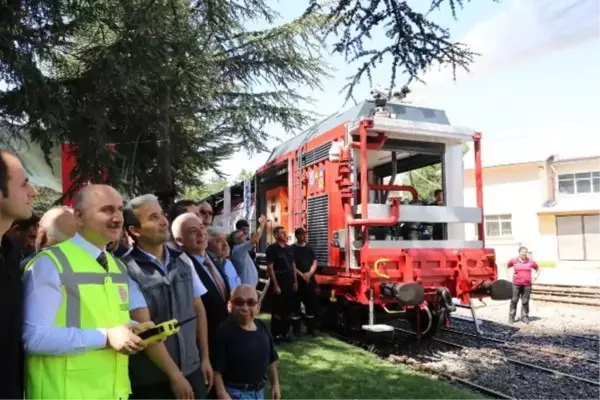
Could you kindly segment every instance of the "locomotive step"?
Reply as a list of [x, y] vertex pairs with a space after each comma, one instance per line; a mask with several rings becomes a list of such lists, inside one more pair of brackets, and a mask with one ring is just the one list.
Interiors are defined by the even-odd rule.
[[384, 324], [375, 324], [371, 325], [363, 325], [362, 328], [364, 330], [377, 333], [394, 331], [394, 327]]

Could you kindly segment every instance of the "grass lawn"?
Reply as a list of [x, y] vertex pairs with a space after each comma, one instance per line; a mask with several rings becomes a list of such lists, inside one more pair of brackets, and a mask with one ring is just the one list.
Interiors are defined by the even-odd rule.
[[[483, 396], [458, 388], [444, 381], [439, 381], [413, 371], [406, 367], [392, 364], [366, 351], [342, 342], [325, 334], [321, 334], [315, 338], [305, 337], [291, 344], [282, 344], [278, 348], [280, 358], [279, 365], [282, 399], [397, 399], [401, 398], [420, 399], [475, 399]], [[265, 397], [270, 398], [270, 388], [265, 388]]]

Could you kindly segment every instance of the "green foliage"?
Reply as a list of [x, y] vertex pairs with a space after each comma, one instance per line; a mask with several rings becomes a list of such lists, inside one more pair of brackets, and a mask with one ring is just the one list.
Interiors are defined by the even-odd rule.
[[61, 193], [55, 191], [49, 188], [43, 187], [36, 187], [38, 194], [34, 199], [32, 203], [32, 207], [35, 214], [41, 217], [44, 213], [54, 206], [58, 205], [61, 198]]
[[[275, 23], [278, 17], [262, 0], [217, 0], [192, 2], [184, 0], [132, 1], [103, 0], [93, 1], [30, 0], [11, 2], [3, 7], [0, 19], [0, 77], [10, 85], [0, 95], [0, 118], [11, 125], [13, 135], [26, 128], [45, 150], [68, 140], [78, 147], [77, 165], [73, 175], [80, 181], [100, 181], [107, 171], [109, 182], [132, 194], [157, 190], [172, 173], [177, 187], [200, 185], [201, 175], [242, 148], [251, 153], [264, 150], [269, 135], [265, 127], [270, 123], [280, 124], [287, 131], [300, 128], [312, 119], [302, 108], [305, 100], [297, 88], [317, 88], [327, 72], [322, 60], [320, 29], [322, 18], [317, 14], [302, 17], [285, 24], [262, 30], [249, 31], [243, 27], [265, 21]], [[159, 164], [162, 160], [172, 167], [166, 174]], [[116, 155], [106, 147], [116, 142]]]
[[415, 187], [419, 195], [419, 199], [429, 203], [434, 200], [433, 192], [437, 189], [442, 189], [442, 176], [440, 164], [435, 165], [422, 168], [407, 173], [405, 178], [403, 184], [409, 185]]
[[[325, 2], [318, 0], [310, 0], [306, 14], [321, 12], [326, 13], [329, 26], [327, 33], [336, 35], [337, 41], [334, 45], [334, 52], [342, 54], [347, 62], [359, 61], [357, 72], [348, 78], [348, 83], [344, 88], [347, 100], [352, 97], [354, 89], [365, 76], [372, 85], [372, 72], [386, 58], [391, 59], [391, 74], [389, 88], [390, 96], [395, 86], [399, 72], [406, 76], [408, 84], [415, 80], [420, 81], [419, 76], [425, 69], [434, 65], [450, 65], [455, 79], [457, 69], [467, 70], [478, 54], [471, 51], [462, 43], [451, 41], [449, 30], [431, 21], [431, 12], [440, 9], [443, 4], [447, 3], [455, 19], [457, 7], [462, 8], [465, 0], [431, 0], [429, 10], [424, 13], [416, 11], [406, 0], [342, 0]], [[382, 26], [387, 40], [372, 41], [373, 30]]]
[[[442, 183], [443, 179], [442, 175], [441, 164], [437, 164], [425, 167], [406, 173], [402, 184], [414, 186], [418, 193], [421, 200], [429, 203], [434, 201], [434, 196], [433, 194], [436, 189], [443, 189]], [[468, 144], [463, 144], [462, 150], [463, 158], [469, 150]]]
[[198, 200], [202, 200], [211, 195], [222, 191], [227, 187], [253, 177], [254, 173], [246, 169], [242, 169], [236, 178], [234, 178], [231, 182], [221, 176], [216, 176], [209, 180], [209, 182], [201, 186], [191, 187], [185, 187], [183, 191], [183, 196], [182, 198]]

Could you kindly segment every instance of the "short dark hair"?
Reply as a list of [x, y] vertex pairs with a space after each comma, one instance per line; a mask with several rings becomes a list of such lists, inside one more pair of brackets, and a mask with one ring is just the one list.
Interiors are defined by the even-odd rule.
[[30, 217], [31, 218], [25, 219], [15, 220], [11, 226], [11, 229], [16, 227], [17, 228], [21, 231], [26, 231], [30, 229], [31, 228], [36, 227], [36, 229], [39, 223], [40, 219], [40, 217], [34, 214]]
[[280, 230], [284, 230], [285, 228], [282, 226], [276, 226], [273, 230], [273, 235], [276, 235]]
[[149, 202], [155, 201], [159, 202], [156, 196], [152, 194], [145, 194], [132, 199], [128, 201], [123, 210], [124, 228], [128, 235], [135, 241], [137, 239], [131, 235], [129, 231], [128, 227], [132, 226], [136, 227], [140, 227], [141, 223], [139, 219], [137, 214], [137, 210], [145, 204]]
[[295, 230], [295, 236], [299, 236], [298, 235], [306, 233], [306, 230], [304, 228], [300, 227]]
[[247, 220], [241, 219], [242, 220], [238, 220], [235, 225], [236, 230], [241, 230], [245, 228], [249, 228], [250, 226]]
[[186, 208], [190, 206], [196, 206], [199, 204], [195, 201], [190, 199], [182, 199], [173, 204], [170, 208], [168, 214], [168, 218], [171, 223], [180, 215], [186, 213]]
[[441, 194], [443, 193], [443, 190], [441, 189], [436, 189], [434, 192], [434, 196], [438, 196], [436, 195]]
[[0, 192], [2, 192], [2, 197], [5, 198], [9, 196], [8, 189], [8, 182], [9, 178], [8, 167], [5, 158], [5, 154], [13, 154], [5, 149], [0, 149]]

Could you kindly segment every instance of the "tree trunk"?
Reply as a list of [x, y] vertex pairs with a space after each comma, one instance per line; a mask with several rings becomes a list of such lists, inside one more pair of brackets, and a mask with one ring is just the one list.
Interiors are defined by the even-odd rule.
[[174, 200], [175, 193], [174, 188], [174, 183], [172, 171], [172, 152], [170, 138], [170, 84], [168, 80], [162, 82], [159, 94], [160, 98], [159, 107], [159, 120], [157, 136], [157, 164], [158, 172], [157, 195], [165, 211], [170, 207]]

